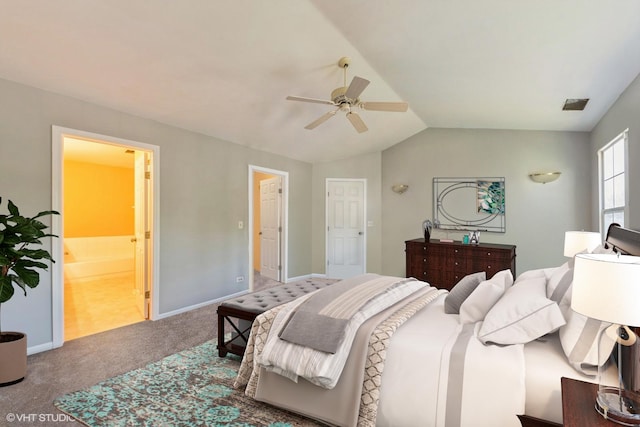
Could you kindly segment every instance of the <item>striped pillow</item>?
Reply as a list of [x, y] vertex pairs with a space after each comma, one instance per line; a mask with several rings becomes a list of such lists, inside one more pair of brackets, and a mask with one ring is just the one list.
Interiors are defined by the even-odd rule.
[[[566, 321], [565, 325], [560, 328], [559, 337], [564, 352], [570, 365], [579, 372], [588, 375], [596, 375], [598, 367], [606, 362], [615, 344], [614, 340], [603, 334], [601, 345], [602, 353], [598, 355], [598, 335], [611, 324], [590, 318], [571, 310], [571, 296], [573, 276], [573, 258], [572, 260], [555, 269], [547, 281], [547, 296], [552, 300], [557, 302]], [[607, 251], [603, 248], [596, 248], [593, 252], [603, 253]]]
[[[598, 367], [607, 362], [616, 342], [603, 332], [603, 331], [612, 324], [586, 317], [570, 309], [565, 312], [566, 325], [560, 328], [559, 332], [559, 336], [562, 347], [567, 358], [572, 367], [582, 374], [596, 376]], [[602, 351], [598, 355], [598, 337], [602, 331], [601, 347]]]

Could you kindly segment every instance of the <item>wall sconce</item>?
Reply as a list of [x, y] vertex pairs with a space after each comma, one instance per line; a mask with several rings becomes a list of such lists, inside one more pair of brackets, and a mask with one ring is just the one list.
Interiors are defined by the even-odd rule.
[[392, 191], [398, 194], [402, 194], [408, 190], [409, 186], [405, 184], [395, 184], [391, 187], [392, 189]]
[[535, 172], [537, 173], [533, 173], [529, 174], [530, 179], [535, 182], [544, 184], [557, 180], [561, 174], [561, 172]]

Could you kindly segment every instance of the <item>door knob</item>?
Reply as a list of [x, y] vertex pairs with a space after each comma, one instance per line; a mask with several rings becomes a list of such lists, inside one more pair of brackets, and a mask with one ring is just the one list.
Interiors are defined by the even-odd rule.
[[365, 234], [361, 231], [357, 234], [361, 235]]
[[130, 241], [135, 243], [136, 241], [137, 243], [137, 239], [136, 237], [132, 237], [130, 240]]

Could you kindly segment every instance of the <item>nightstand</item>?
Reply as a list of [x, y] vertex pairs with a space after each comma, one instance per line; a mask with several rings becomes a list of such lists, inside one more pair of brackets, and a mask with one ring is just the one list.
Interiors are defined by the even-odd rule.
[[564, 427], [618, 427], [621, 425], [605, 419], [596, 411], [595, 406], [596, 395], [599, 385], [578, 380], [562, 377], [561, 380], [562, 400], [563, 422]]

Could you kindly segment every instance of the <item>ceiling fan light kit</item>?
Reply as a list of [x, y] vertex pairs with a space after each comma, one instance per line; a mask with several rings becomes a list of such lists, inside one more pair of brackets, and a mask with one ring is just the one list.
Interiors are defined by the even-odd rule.
[[406, 112], [408, 109], [408, 103], [404, 102], [363, 102], [358, 98], [371, 82], [356, 75], [348, 86], [346, 84], [347, 79], [346, 70], [350, 64], [350, 59], [347, 57], [342, 57], [337, 64], [344, 69], [344, 86], [334, 89], [331, 93], [331, 100], [324, 100], [320, 99], [295, 96], [287, 96], [287, 100], [334, 105], [336, 109], [325, 114], [319, 118], [305, 126], [305, 129], [312, 130], [332, 117], [339, 111], [345, 112], [347, 118], [358, 133], [366, 132], [368, 128], [358, 113], [353, 110], [357, 107], [365, 110], [376, 111], [399, 112]]

